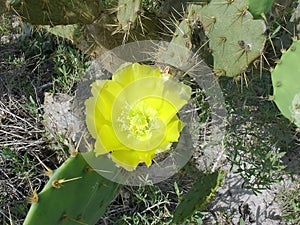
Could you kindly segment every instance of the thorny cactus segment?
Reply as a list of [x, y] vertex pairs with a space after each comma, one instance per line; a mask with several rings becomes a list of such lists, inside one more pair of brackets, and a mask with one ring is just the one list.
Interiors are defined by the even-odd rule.
[[55, 35], [69, 40], [74, 41], [74, 38], [77, 32], [78, 33], [80, 30], [81, 26], [77, 24], [73, 24], [71, 25], [59, 25], [55, 26], [45, 25], [43, 27], [46, 31]]
[[247, 6], [249, 7], [248, 11], [249, 10], [255, 19], [263, 17], [265, 17], [266, 16], [264, 15], [270, 11], [272, 6], [274, 2], [274, 0], [247, 0]]
[[44, 0], [40, 1], [32, 0], [21, 0], [17, 1], [13, 0], [7, 0], [6, 4], [9, 10], [15, 12], [19, 15], [26, 21], [30, 22], [31, 24], [44, 25], [56, 25], [79, 24], [89, 24], [93, 22], [101, 13], [104, 9], [100, 0], [87, 0], [83, 1], [79, 0], [69, 0], [65, 1], [53, 0]]
[[108, 48], [111, 49], [118, 46], [122, 43], [123, 37], [120, 33], [120, 35], [116, 34], [112, 37], [112, 31], [105, 25], [113, 23], [110, 17], [104, 17], [99, 20], [97, 20], [92, 24], [88, 24], [81, 27], [80, 30], [76, 30], [74, 37], [74, 42], [77, 47], [85, 53], [99, 56], [106, 52]]
[[253, 20], [251, 13], [247, 11], [248, 7], [244, 0], [227, 1], [221, 0], [212, 0], [209, 4], [203, 7], [195, 6], [192, 5], [189, 9], [190, 10], [189, 17], [194, 18], [199, 18], [209, 39], [209, 44], [214, 60], [214, 71], [216, 75], [224, 75], [232, 77], [243, 73], [251, 62], [259, 56], [260, 56], [266, 39], [264, 34], [266, 29], [266, 26], [263, 20]]
[[161, 74], [159, 68], [155, 69], [150, 66], [135, 63], [123, 66], [113, 74], [112, 80], [98, 80], [92, 84], [92, 92], [93, 96], [86, 101], [86, 117], [87, 126], [91, 134], [96, 140], [94, 148], [97, 156], [105, 154], [109, 154], [112, 160], [119, 166], [129, 171], [135, 170], [139, 163], [145, 163], [149, 168], [155, 155], [170, 149], [172, 142], [177, 142], [183, 127], [183, 124], [177, 116], [177, 112], [185, 105], [190, 98], [191, 94], [191, 88], [181, 83], [171, 80], [168, 76]]
[[112, 30], [108, 29], [105, 25], [106, 24], [112, 23], [111, 18], [107, 17], [103, 17], [100, 21], [96, 20], [93, 24], [91, 24], [79, 25], [81, 24], [63, 25], [52, 26], [46, 25], [42, 27], [48, 32], [61, 37], [66, 38], [72, 41], [76, 46], [78, 48], [83, 52], [87, 54], [95, 55], [100, 56], [109, 49], [119, 46], [123, 39], [123, 34], [115, 34], [112, 39]]
[[86, 224], [95, 224], [105, 212], [107, 207], [118, 193], [122, 185], [112, 182], [104, 178], [91, 168], [86, 162], [84, 157], [88, 155], [91, 157], [95, 157], [93, 152], [86, 153], [79, 153], [74, 157], [72, 157], [67, 160], [51, 175], [50, 179], [41, 192], [37, 196], [35, 193], [35, 201], [33, 202], [25, 220], [24, 225], [63, 225]]
[[185, 64], [190, 63], [192, 43], [191, 42], [191, 33], [192, 31], [188, 20], [184, 19], [178, 26], [177, 24], [177, 28], [173, 34], [173, 39], [172, 37], [171, 43], [167, 48], [167, 49], [160, 54], [158, 54], [159, 56], [159, 61], [166, 63], [166, 64], [175, 65], [179, 68], [182, 68]]
[[183, 198], [175, 210], [174, 215], [173, 222], [176, 224], [181, 224], [192, 215], [195, 210], [200, 209], [205, 209], [206, 204], [210, 201], [218, 187], [220, 187], [225, 175], [224, 171], [220, 170], [210, 174], [206, 174], [195, 182], [187, 194], [183, 196]]
[[279, 109], [284, 116], [289, 119], [293, 122], [300, 128], [300, 67], [299, 63], [300, 55], [300, 40], [293, 42], [289, 49], [282, 55], [275, 68], [271, 73], [272, 77], [273, 91], [273, 99]]
[[130, 31], [135, 25], [136, 20], [139, 15], [141, 12], [141, 1], [139, 0], [119, 0], [118, 3], [118, 7], [117, 18], [119, 23], [118, 26], [118, 30], [126, 31]]

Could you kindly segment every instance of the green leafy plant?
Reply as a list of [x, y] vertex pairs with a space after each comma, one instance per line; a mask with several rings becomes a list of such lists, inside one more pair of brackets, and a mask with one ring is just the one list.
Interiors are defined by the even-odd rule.
[[78, 50], [69, 45], [65, 45], [65, 43], [61, 43], [53, 53], [51, 58], [54, 63], [54, 65], [57, 75], [53, 75], [53, 88], [55, 92], [70, 94], [74, 93], [75, 89], [76, 89], [76, 85], [80, 80], [84, 72], [88, 67], [89, 63], [86, 55], [83, 54]]
[[283, 216], [288, 224], [298, 224], [300, 221], [299, 214], [300, 216], [300, 203], [299, 205], [300, 200], [299, 183], [299, 179], [298, 182], [290, 185], [283, 190], [281, 190], [278, 197], [280, 200], [280, 204], [283, 212]]
[[286, 154], [285, 152], [277, 153], [270, 151], [270, 147], [266, 144], [260, 143], [255, 142], [255, 134], [251, 134], [254, 135], [254, 142], [251, 144], [246, 146], [241, 139], [239, 140], [235, 139], [235, 148], [240, 149], [240, 153], [236, 154], [228, 153], [230, 154], [229, 158], [233, 166], [236, 173], [240, 174], [244, 180], [243, 187], [253, 190], [254, 192], [258, 192], [267, 188], [271, 189], [271, 184], [276, 183], [282, 179], [282, 176], [280, 175], [285, 167], [280, 159], [282, 157]]
[[118, 218], [109, 218], [112, 219], [111, 223], [118, 224], [154, 224], [163, 223], [168, 224], [170, 220], [172, 215], [171, 210], [174, 204], [176, 204], [176, 198], [170, 193], [166, 193], [159, 188], [158, 186], [154, 185], [150, 185], [144, 186], [125, 188], [121, 193], [125, 193], [123, 195], [130, 193], [133, 193], [128, 200], [128, 198], [126, 198], [127, 203], [136, 205], [135, 209], [129, 205], [125, 204], [124, 208], [127, 208], [126, 213]]

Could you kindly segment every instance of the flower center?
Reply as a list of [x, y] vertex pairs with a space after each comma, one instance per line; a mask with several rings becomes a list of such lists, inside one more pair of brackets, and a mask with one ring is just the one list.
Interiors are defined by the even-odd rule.
[[152, 107], [147, 105], [142, 101], [138, 103], [129, 111], [129, 112], [127, 120], [130, 134], [140, 140], [145, 140], [151, 138], [152, 134], [151, 130], [155, 128], [155, 118], [158, 112], [153, 108]]
[[164, 102], [164, 100], [152, 96], [147, 98], [142, 98], [138, 101], [133, 102], [130, 104], [127, 102], [121, 101], [114, 104], [112, 118], [112, 125], [118, 139], [121, 143], [131, 149], [142, 151], [147, 151], [155, 149], [163, 142], [166, 136], [166, 132], [167, 126], [161, 115], [161, 108]]

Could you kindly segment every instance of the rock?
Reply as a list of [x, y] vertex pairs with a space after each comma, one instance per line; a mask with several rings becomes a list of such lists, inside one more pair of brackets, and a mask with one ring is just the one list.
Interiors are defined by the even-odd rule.
[[[74, 143], [76, 147], [82, 138], [81, 137], [85, 130], [86, 130], [84, 121], [75, 114], [74, 109], [74, 98], [66, 94], [59, 94], [61, 93], [56, 94], [46, 93], [44, 103], [44, 124], [46, 129], [49, 133], [51, 138], [55, 138], [59, 135], [66, 139], [69, 143], [67, 144]], [[84, 151], [84, 149], [82, 148], [79, 150]]]

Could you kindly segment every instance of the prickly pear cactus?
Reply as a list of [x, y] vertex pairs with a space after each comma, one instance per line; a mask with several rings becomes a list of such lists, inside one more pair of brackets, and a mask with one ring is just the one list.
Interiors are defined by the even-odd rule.
[[271, 74], [272, 78], [273, 90], [273, 99], [279, 109], [284, 116], [289, 119], [293, 122], [300, 128], [300, 67], [299, 63], [300, 55], [300, 40], [295, 40], [290, 47], [288, 51], [284, 52], [281, 58], [278, 62], [275, 68]]
[[205, 206], [213, 196], [216, 190], [220, 185], [225, 175], [225, 172], [220, 170], [215, 172], [211, 174], [207, 174], [202, 177], [197, 181], [195, 182], [187, 194], [183, 198], [179, 205], [177, 207], [174, 213], [173, 222], [176, 224], [180, 224], [183, 222], [193, 214], [195, 210], [205, 208]]
[[63, 25], [58, 25], [53, 27], [47, 25], [43, 26], [48, 32], [61, 37], [66, 38], [72, 41], [76, 46], [78, 48], [83, 52], [87, 54], [96, 55], [100, 55], [107, 51], [107, 49], [111, 49], [118, 46], [122, 43], [123, 37], [122, 33], [115, 34], [112, 39], [112, 31], [105, 27], [105, 23], [112, 23], [108, 17], [104, 17], [101, 21], [97, 21], [92, 24], [80, 25], [81, 24]]
[[248, 11], [249, 10], [254, 17], [254, 18], [258, 18], [265, 17], [264, 13], [265, 14], [270, 11], [272, 6], [274, 2], [274, 0], [247, 0], [247, 6], [249, 7]]
[[192, 5], [189, 10], [190, 11], [189, 15], [190, 19], [199, 18], [209, 40], [209, 44], [214, 60], [214, 71], [216, 75], [224, 75], [232, 77], [240, 74], [244, 72], [252, 61], [261, 55], [264, 45], [266, 39], [264, 33], [266, 29], [266, 26], [263, 20], [254, 20], [253, 17], [249, 11], [247, 11], [248, 7], [245, 0], [223, 1], [225, 0], [212, 0], [209, 4], [203, 7], [195, 6]]
[[[195, 45], [201, 46], [201, 50], [196, 51], [199, 57], [207, 58], [207, 48], [205, 48], [207, 42], [207, 38], [204, 33], [201, 26], [199, 19], [195, 12], [203, 7], [200, 5], [194, 5], [192, 4], [188, 6], [186, 15], [184, 15], [183, 20], [179, 23], [178, 21], [175, 25], [176, 29], [172, 34], [172, 38], [170, 44], [167, 48], [163, 53], [159, 55], [158, 60], [171, 65], [175, 65], [179, 68], [184, 68], [188, 64], [192, 64], [195, 58], [193, 58], [196, 54], [193, 53]], [[195, 35], [198, 38], [194, 38]]]
[[7, 8], [14, 12], [15, 12], [25, 20], [33, 24], [44, 25], [57, 25], [76, 24], [74, 23], [83, 24], [89, 24], [93, 22], [101, 13], [104, 9], [100, 0], [87, 0], [83, 1], [79, 0], [66, 1], [54, 0], [45, 0], [41, 1], [31, 0], [7, 0], [6, 3]]
[[141, 13], [141, 1], [139, 0], [119, 0], [118, 3], [118, 7], [117, 18], [119, 23], [118, 26], [118, 30], [121, 30], [127, 32], [134, 27], [136, 19]]
[[62, 37], [69, 40], [74, 41], [74, 37], [76, 33], [80, 31], [81, 26], [76, 24], [71, 24], [73, 25], [59, 25], [55, 26], [45, 25], [43, 26], [48, 32], [60, 37]]
[[190, 51], [192, 47], [191, 38], [191, 33], [192, 31], [188, 21], [187, 20], [183, 20], [180, 24], [177, 25], [177, 28], [174, 33], [170, 44], [165, 51], [163, 51], [159, 57], [159, 61], [172, 65], [176, 65], [178, 68], [182, 68], [189, 60], [191, 56]]
[[64, 162], [62, 166], [55, 170], [51, 176], [49, 181], [41, 192], [32, 198], [31, 199], [32, 204], [24, 223], [24, 225], [54, 225], [95, 224], [104, 213], [106, 211], [107, 207], [114, 198], [122, 186], [112, 182], [102, 177], [87, 164], [84, 157], [93, 157], [94, 152], [90, 152], [88, 153], [80, 153]]

